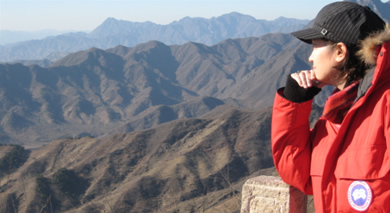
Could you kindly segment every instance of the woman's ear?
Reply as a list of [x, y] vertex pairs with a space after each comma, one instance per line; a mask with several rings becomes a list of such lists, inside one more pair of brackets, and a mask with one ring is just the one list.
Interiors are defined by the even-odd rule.
[[341, 62], [347, 58], [348, 51], [347, 47], [344, 43], [340, 42], [335, 45], [336, 60], [337, 62]]

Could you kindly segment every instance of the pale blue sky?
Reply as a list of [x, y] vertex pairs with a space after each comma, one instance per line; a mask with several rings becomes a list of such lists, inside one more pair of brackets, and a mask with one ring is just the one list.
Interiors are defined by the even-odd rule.
[[324, 6], [335, 0], [0, 0], [0, 30], [27, 31], [33, 31], [47, 29], [81, 31], [88, 31], [92, 30], [101, 24], [106, 18], [111, 17], [120, 20], [139, 22], [150, 21], [159, 24], [167, 24], [185, 17], [200, 17], [207, 18], [216, 17], [233, 11], [252, 16], [258, 19], [272, 20], [281, 16], [290, 18], [307, 19], [313, 19], [319, 10]]

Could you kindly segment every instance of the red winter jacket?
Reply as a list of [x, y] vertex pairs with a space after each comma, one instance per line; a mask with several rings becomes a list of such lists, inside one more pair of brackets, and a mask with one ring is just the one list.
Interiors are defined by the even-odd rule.
[[[376, 64], [375, 68], [361, 80], [355, 101], [343, 117], [338, 114], [338, 108], [332, 109], [332, 99], [337, 96], [342, 97], [348, 95], [348, 90], [352, 85], [331, 95], [325, 104], [323, 116], [319, 119], [313, 129], [309, 129], [309, 116], [312, 105], [312, 100], [301, 103], [294, 103], [284, 98], [282, 88], [276, 94], [273, 108], [272, 125], [272, 149], [275, 165], [282, 179], [287, 183], [299, 189], [307, 194], [313, 194], [315, 208], [317, 213], [322, 212], [390, 212], [390, 149], [390, 102], [390, 41], [390, 30], [387, 26], [385, 31], [366, 39], [362, 46], [363, 56], [367, 63]], [[328, 116], [324, 113], [330, 112], [333, 116]]]

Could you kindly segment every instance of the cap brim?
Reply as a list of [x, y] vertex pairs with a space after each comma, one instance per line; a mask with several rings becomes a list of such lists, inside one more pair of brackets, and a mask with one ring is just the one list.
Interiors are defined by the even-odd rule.
[[297, 38], [307, 43], [311, 44], [313, 39], [323, 39], [326, 37], [316, 30], [311, 28], [307, 28], [307, 29], [300, 30], [295, 32], [290, 33]]

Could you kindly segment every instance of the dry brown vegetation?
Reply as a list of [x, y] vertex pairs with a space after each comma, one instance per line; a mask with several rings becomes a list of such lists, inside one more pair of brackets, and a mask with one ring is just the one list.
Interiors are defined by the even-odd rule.
[[[27, 161], [15, 171], [0, 179], [0, 212], [197, 212], [238, 212], [240, 207], [240, 195], [242, 184], [248, 177], [261, 174], [275, 174], [269, 148], [269, 130], [270, 110], [243, 110], [222, 108], [223, 113], [210, 114], [202, 118], [173, 121], [147, 130], [96, 138], [88, 137], [77, 139], [64, 139], [55, 141], [37, 150], [32, 150]], [[1, 148], [6, 151], [6, 146]]]

